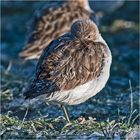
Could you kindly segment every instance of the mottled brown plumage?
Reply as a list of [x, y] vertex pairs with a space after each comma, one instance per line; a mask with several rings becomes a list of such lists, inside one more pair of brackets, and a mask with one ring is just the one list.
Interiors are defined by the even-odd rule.
[[61, 35], [69, 31], [70, 27], [73, 22], [74, 21], [80, 18], [85, 18], [87, 19], [95, 16], [94, 12], [88, 7], [88, 0], [70, 0], [68, 1], [61, 4], [63, 5], [58, 6], [54, 6], [50, 8], [46, 7], [41, 9], [40, 15], [34, 17], [34, 19], [32, 23], [31, 35], [30, 36], [26, 46], [22, 52], [21, 51], [20, 56], [26, 59], [38, 59], [42, 52], [43, 48], [47, 47], [50, 42]]
[[[105, 53], [104, 46], [102, 43], [95, 43], [92, 41], [84, 40], [86, 41], [82, 42], [75, 38], [73, 39], [69, 38], [71, 39], [62, 40], [60, 38], [59, 44], [48, 57], [44, 58], [46, 57], [40, 58], [44, 60], [40, 63], [37, 70], [37, 74], [38, 80], [50, 80], [56, 83], [57, 87], [62, 90], [67, 90], [74, 89], [75, 87], [83, 84], [98, 77], [100, 74], [103, 66]], [[90, 47], [93, 46], [95, 47]]]
[[71, 31], [53, 41], [44, 49], [42, 54], [38, 62], [36, 70], [36, 75], [32, 83], [24, 93], [25, 99], [31, 99], [39, 96], [44, 94], [44, 99], [51, 102], [55, 102], [61, 104], [63, 110], [66, 118], [67, 122], [70, 122], [67, 111], [63, 105], [74, 105], [79, 104], [85, 101], [91, 97], [97, 94], [105, 85], [109, 77], [111, 61], [111, 53], [106, 43], [101, 36], [96, 25], [92, 21], [88, 20], [79, 20], [72, 24]]
[[[70, 32], [55, 40], [46, 48], [44, 50], [39, 60], [36, 71], [36, 76], [30, 88], [31, 93], [27, 94], [27, 98], [33, 98], [42, 94], [46, 94], [48, 98], [53, 92], [57, 92], [68, 91], [74, 89], [77, 87], [94, 80], [96, 81], [100, 76], [105, 65], [105, 58], [110, 57], [110, 52], [107, 47], [105, 42], [101, 41], [100, 41], [99, 37], [100, 35], [96, 25], [91, 21], [89, 20], [78, 20], [73, 24], [71, 28], [71, 32]], [[108, 65], [109, 65], [110, 68], [110, 62]]]

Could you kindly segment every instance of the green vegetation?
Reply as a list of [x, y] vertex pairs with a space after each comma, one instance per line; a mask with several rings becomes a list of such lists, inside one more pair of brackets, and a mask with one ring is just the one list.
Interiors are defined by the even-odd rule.
[[59, 117], [55, 119], [40, 118], [35, 120], [27, 121], [24, 122], [18, 119], [19, 118], [9, 117], [8, 115], [5, 115], [1, 116], [1, 122], [0, 127], [1, 125], [1, 130], [0, 134], [2, 139], [9, 139], [7, 138], [14, 139], [26, 139], [28, 138], [33, 139], [46, 138], [50, 139], [61, 138], [78, 138], [83, 137], [88, 138], [92, 137], [105, 138], [113, 138], [118, 136], [122, 138], [124, 138], [126, 134], [134, 129], [134, 128], [138, 130], [137, 126], [130, 126], [127, 121], [127, 123], [124, 121], [129, 118], [123, 118], [120, 122], [116, 122], [115, 120], [108, 122], [99, 122], [90, 117], [86, 120], [84, 118], [80, 118], [71, 122], [71, 123], [65, 125], [65, 121], [63, 117]]

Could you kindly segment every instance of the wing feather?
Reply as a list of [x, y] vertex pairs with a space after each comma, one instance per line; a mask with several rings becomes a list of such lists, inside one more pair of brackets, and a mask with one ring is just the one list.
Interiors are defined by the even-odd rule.
[[66, 36], [67, 39], [63, 39], [57, 42], [57, 43], [53, 42], [49, 47], [46, 52], [43, 53], [38, 63], [37, 72], [36, 76], [38, 81], [43, 80], [53, 81], [57, 86], [61, 90], [69, 90], [74, 88], [77, 86], [84, 84], [89, 81], [92, 80], [96, 80], [97, 76], [101, 73], [103, 61], [104, 61], [104, 45], [100, 43], [95, 43], [91, 41], [87, 42], [86, 41], [86, 45], [78, 40], [76, 39], [71, 39], [71, 37]]

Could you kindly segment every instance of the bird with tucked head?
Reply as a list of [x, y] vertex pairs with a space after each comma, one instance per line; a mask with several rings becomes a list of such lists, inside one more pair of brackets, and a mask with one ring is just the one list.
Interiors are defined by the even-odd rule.
[[54, 102], [62, 105], [67, 121], [69, 122], [69, 118], [64, 105], [76, 105], [84, 102], [90, 98], [94, 96], [100, 91], [102, 90], [106, 83], [109, 77], [110, 71], [111, 62], [112, 56], [111, 58], [111, 53], [108, 46], [102, 37], [95, 23], [88, 19], [82, 19], [78, 20], [72, 24], [70, 32], [63, 35], [54, 40], [44, 49], [42, 54], [38, 62], [36, 70], [36, 75], [31, 85], [24, 93], [24, 97], [31, 99], [43, 95], [45, 99], [49, 102]]

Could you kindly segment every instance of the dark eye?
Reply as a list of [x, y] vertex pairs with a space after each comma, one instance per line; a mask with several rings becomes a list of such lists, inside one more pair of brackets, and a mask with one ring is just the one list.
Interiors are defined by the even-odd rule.
[[88, 37], [89, 38], [91, 38], [90, 34]]

